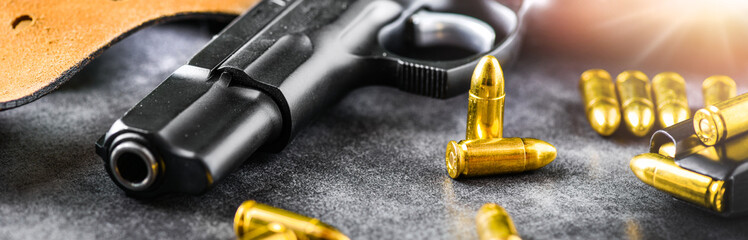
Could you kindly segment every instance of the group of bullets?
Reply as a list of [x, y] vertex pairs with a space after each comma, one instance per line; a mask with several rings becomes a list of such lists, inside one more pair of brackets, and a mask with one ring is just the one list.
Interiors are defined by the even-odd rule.
[[447, 144], [446, 155], [446, 165], [449, 176], [455, 179], [463, 177], [468, 177], [521, 172], [539, 169], [554, 160], [556, 156], [556, 149], [553, 145], [541, 140], [529, 138], [503, 138], [503, 121], [505, 96], [503, 72], [497, 59], [490, 55], [482, 58], [473, 72], [469, 94], [466, 135], [466, 139], [459, 142], [451, 141]]
[[650, 152], [633, 157], [630, 162], [630, 168], [639, 180], [647, 184], [680, 199], [726, 216], [742, 212], [748, 211], [748, 205], [744, 204], [748, 198], [736, 193], [733, 189], [740, 188], [748, 175], [744, 164], [748, 158], [748, 135], [744, 134], [748, 129], [748, 93], [736, 97], [736, 84], [730, 77], [718, 75], [707, 78], [702, 85], [705, 108], [699, 109], [691, 118], [684, 79], [676, 73], [668, 72], [660, 73], [653, 78], [651, 86], [656, 106], [650, 94], [650, 84], [646, 75], [638, 71], [626, 71], [618, 75], [614, 85], [608, 72], [598, 69], [591, 69], [582, 74], [580, 80], [580, 88], [588, 119], [593, 129], [603, 136], [610, 136], [619, 126], [622, 111], [624, 120], [629, 131], [636, 136], [644, 136], [649, 133], [654, 123], [654, 115], [656, 110], [658, 122], [664, 129], [656, 132], [652, 137]]
[[[553, 161], [556, 156], [556, 149], [550, 143], [530, 138], [503, 138], [504, 96], [504, 78], [499, 62], [492, 55], [481, 58], [472, 76], [469, 94], [466, 139], [459, 142], [449, 141], [446, 153], [446, 163], [449, 177], [456, 178], [519, 172], [538, 169]], [[588, 118], [593, 129], [603, 136], [611, 135], [620, 125], [622, 111], [628, 130], [636, 136], [644, 136], [650, 131], [654, 123], [655, 108], [661, 127], [666, 128], [690, 118], [684, 79], [676, 73], [668, 72], [655, 75], [652, 86], [657, 106], [652, 102], [649, 79], [640, 71], [626, 71], [618, 75], [615, 86], [606, 70], [593, 69], [583, 73], [580, 80], [580, 86]], [[631, 169], [641, 181], [679, 198], [719, 212], [723, 211], [727, 185], [724, 180], [715, 179], [680, 167], [674, 162], [675, 154], [675, 144], [665, 145], [655, 153], [648, 153], [636, 156], [630, 162]], [[350, 239], [336, 229], [316, 219], [251, 201], [246, 201], [238, 208], [234, 220], [234, 229], [239, 239], [273, 239], [280, 240], [313, 239], [345, 240]], [[697, 111], [693, 119], [694, 137], [699, 139], [706, 146], [713, 146], [744, 132], [748, 132], [748, 93], [734, 98], [736, 87], [733, 80], [725, 76], [712, 76], [704, 81], [703, 90], [706, 107]], [[496, 203], [486, 203], [476, 214], [476, 228], [480, 239], [520, 239], [508, 213]]]
[[[499, 62], [495, 57], [488, 55], [480, 60], [473, 73], [469, 92], [466, 135], [466, 139], [458, 142], [450, 141], [447, 146], [445, 156], [447, 171], [450, 177], [455, 179], [465, 177], [483, 176], [496, 174], [513, 173], [535, 170], [547, 165], [555, 159], [557, 150], [553, 145], [541, 140], [530, 138], [503, 138], [503, 121], [505, 97], [503, 72]], [[476, 227], [480, 239], [490, 240], [507, 239], [520, 239], [510, 218], [506, 211], [498, 205], [493, 203], [487, 203], [478, 212], [476, 216]]]
[[[476, 67], [471, 79], [467, 119], [466, 139], [459, 142], [451, 141], [447, 145], [446, 163], [449, 176], [453, 178], [468, 177], [520, 172], [539, 169], [554, 160], [556, 156], [556, 148], [547, 142], [530, 138], [503, 138], [504, 88], [503, 72], [497, 59], [490, 55], [482, 58]], [[319, 220], [251, 201], [246, 201], [238, 208], [234, 221], [234, 229], [239, 239], [281, 239], [285, 240], [302, 239], [320, 239], [343, 240], [348, 238], [337, 230]], [[497, 204], [487, 203], [476, 214], [476, 226], [480, 239], [520, 239], [508, 213]]]
[[[234, 221], [234, 230], [240, 240], [295, 240], [299, 239], [340, 240], [348, 240], [349, 238], [341, 233], [336, 229], [315, 218], [311, 218], [281, 209], [258, 203], [251, 200], [243, 203], [237, 210]], [[476, 227], [480, 240], [520, 240], [515, 227], [508, 213], [501, 207], [494, 203], [485, 203], [476, 214]]]
[[[597, 69], [591, 69], [581, 74], [579, 86], [587, 117], [592, 128], [601, 135], [608, 136], [614, 133], [620, 124], [622, 116], [628, 130], [635, 136], [642, 137], [651, 131], [655, 121], [655, 111], [660, 127], [665, 128], [690, 118], [690, 111], [686, 93], [686, 86], [684, 78], [677, 73], [671, 72], [658, 73], [652, 80], [651, 85], [647, 76], [639, 71], [625, 71], [619, 74], [614, 84], [608, 71]], [[730, 77], [718, 75], [707, 78], [702, 85], [705, 106], [709, 106], [736, 96], [736, 84]], [[654, 93], [654, 102], [651, 94]]]
[[[708, 106], [697, 111], [692, 119], [655, 133], [668, 135], [664, 144], [657, 145], [654, 135], [649, 153], [641, 154], [631, 159], [630, 166], [635, 175], [643, 182], [675, 197], [727, 216], [747, 211], [746, 201], [748, 197], [743, 195], [747, 173], [745, 164], [748, 159], [746, 144], [748, 128], [748, 93]], [[672, 135], [685, 133], [689, 136], [677, 137]], [[682, 162], [686, 162], [686, 167], [682, 167]]]

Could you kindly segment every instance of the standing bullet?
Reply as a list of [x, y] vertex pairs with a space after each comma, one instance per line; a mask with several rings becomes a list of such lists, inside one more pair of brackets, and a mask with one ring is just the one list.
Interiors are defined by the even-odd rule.
[[520, 240], [520, 238], [509, 214], [500, 206], [494, 203], [486, 203], [481, 207], [476, 216], [476, 226], [478, 234], [480, 240]]
[[631, 133], [636, 136], [641, 137], [645, 136], [651, 129], [655, 120], [654, 107], [651, 96], [650, 89], [651, 88], [648, 77], [643, 73], [639, 71], [625, 71], [617, 76], [617, 86], [622, 108], [624, 122]]
[[[349, 238], [341, 233], [336, 229], [324, 223], [317, 219], [303, 216], [295, 213], [258, 203], [251, 200], [242, 203], [235, 214], [234, 223], [234, 229], [238, 238], [243, 239], [252, 234], [258, 232], [266, 231], [273, 228], [274, 224], [278, 226], [282, 226], [294, 232], [295, 236], [301, 239], [340, 240], [349, 240]], [[275, 232], [284, 233], [280, 230]], [[283, 237], [277, 235], [273, 237]]]
[[475, 139], [480, 139], [501, 138], [503, 130], [503, 122], [504, 100], [504, 79], [501, 67], [497, 59], [491, 55], [487, 55], [480, 60], [473, 73], [471, 80], [471, 86], [469, 92], [469, 100], [466, 135], [466, 140]]
[[487, 175], [520, 172], [534, 170], [541, 168], [554, 160], [556, 156], [556, 148], [550, 144], [541, 140], [529, 138], [497, 138], [495, 139], [486, 139], [464, 140], [459, 142], [451, 141], [448, 144], [446, 154], [446, 163], [449, 176], [454, 178], [480, 176]]
[[727, 139], [748, 131], [748, 94], [742, 94], [742, 95], [708, 106], [697, 111], [694, 116], [693, 123], [696, 134], [703, 143], [708, 146], [714, 145]]
[[727, 76], [720, 75], [716, 75], [708, 78], [703, 82], [702, 86], [702, 90], [704, 101], [704, 107], [714, 105], [718, 103], [734, 97], [736, 96], [736, 84], [733, 79]]
[[579, 85], [580, 91], [582, 96], [582, 100], [585, 106], [585, 111], [591, 127], [602, 136], [608, 136], [614, 133], [620, 124], [621, 116], [619, 105], [615, 90], [615, 85], [607, 71], [600, 69], [590, 69], [581, 74]]
[[657, 118], [661, 127], [665, 128], [690, 118], [690, 111], [686, 94], [686, 83], [682, 76], [677, 73], [671, 72], [663, 72], [655, 76], [652, 81], [652, 88], [656, 102]]
[[680, 199], [711, 209], [721, 213], [723, 206], [723, 197], [725, 193], [724, 181], [716, 180], [704, 175], [684, 169], [676, 165], [673, 158], [654, 153], [646, 153], [634, 157], [630, 162], [630, 167], [634, 174], [643, 182]]

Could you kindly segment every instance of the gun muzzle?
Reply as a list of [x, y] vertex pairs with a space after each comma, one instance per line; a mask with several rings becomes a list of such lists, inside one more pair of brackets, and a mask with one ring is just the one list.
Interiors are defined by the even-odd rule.
[[158, 175], [159, 164], [153, 154], [144, 146], [134, 141], [125, 141], [115, 146], [111, 152], [110, 157], [110, 170], [113, 174], [116, 181], [126, 188], [132, 190], [137, 191], [146, 189], [154, 183]]
[[[261, 147], [263, 151], [280, 151], [290, 142], [294, 135], [324, 109], [329, 108], [353, 89], [369, 85], [388, 85], [410, 92], [438, 98], [444, 98], [464, 93], [475, 65], [483, 55], [493, 55], [503, 64], [516, 56], [521, 38], [520, 18], [509, 8], [493, 0], [454, 1], [377, 1], [343, 0], [320, 1], [308, 0], [289, 0], [280, 5], [272, 1], [262, 1], [228, 26], [191, 59], [117, 121], [97, 143], [97, 151], [112, 179], [129, 195], [135, 197], [152, 197], [169, 193], [201, 194], [229, 174]], [[449, 45], [446, 49], [466, 47], [472, 55], [447, 60], [439, 60], [403, 57], [392, 51], [392, 44], [405, 46], [411, 42], [429, 52], [443, 44]], [[500, 43], [495, 42], [497, 31], [506, 32], [506, 39]], [[463, 39], [479, 39], [478, 43], [462, 44]], [[416, 37], [415, 42], [406, 40], [407, 36]], [[430, 26], [446, 26], [442, 29], [434, 29]]]

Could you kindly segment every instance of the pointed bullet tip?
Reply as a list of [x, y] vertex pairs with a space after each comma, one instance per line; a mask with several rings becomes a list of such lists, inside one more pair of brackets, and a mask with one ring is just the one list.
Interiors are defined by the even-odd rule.
[[476, 228], [480, 239], [519, 239], [516, 228], [508, 212], [498, 205], [494, 203], [485, 203], [479, 210], [475, 218]]
[[550, 163], [556, 158], [557, 154], [557, 149], [551, 144], [541, 140], [530, 138], [524, 138], [523, 140], [525, 144], [526, 152], [530, 164], [528, 164], [527, 170], [535, 170], [545, 166]]
[[671, 126], [682, 121], [687, 120], [690, 116], [690, 109], [687, 108], [680, 105], [671, 104], [661, 107], [658, 111], [659, 115], [658, 120], [661, 127], [666, 128]]
[[636, 102], [628, 105], [623, 111], [626, 124], [627, 127], [632, 134], [638, 137], [642, 137], [648, 134], [652, 128], [654, 124], [654, 111], [652, 106], [639, 102]]
[[616, 131], [620, 124], [621, 118], [620, 110], [617, 105], [612, 104], [614, 103], [600, 102], [594, 105], [588, 112], [588, 119], [591, 127], [602, 136], [610, 136]]
[[495, 203], [486, 203], [479, 209], [479, 213], [493, 211], [505, 212], [505, 210], [499, 205]]
[[323, 239], [340, 240], [350, 240], [350, 238], [345, 235], [337, 230], [335, 229], [328, 229], [324, 235], [326, 237]]
[[[481, 92], [485, 92], [485, 94], [498, 95], [503, 95], [504, 91], [504, 81], [503, 72], [499, 62], [495, 57], [488, 55], [481, 58], [474, 71], [471, 80], [471, 91], [473, 94], [480, 95]], [[489, 95], [485, 96], [479, 96], [481, 97], [489, 97]]]
[[654, 173], [657, 168], [657, 165], [663, 162], [672, 161], [672, 159], [655, 153], [645, 153], [636, 156], [632, 158], [629, 165], [632, 171], [638, 179], [647, 184], [652, 186], [654, 179]]

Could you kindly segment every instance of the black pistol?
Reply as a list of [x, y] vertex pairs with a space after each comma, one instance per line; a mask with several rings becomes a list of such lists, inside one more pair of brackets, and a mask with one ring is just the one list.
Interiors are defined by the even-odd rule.
[[521, 6], [517, 12], [493, 0], [267, 0], [261, 2], [228, 25], [186, 64], [178, 69], [113, 125], [96, 143], [96, 152], [103, 160], [105, 168], [116, 184], [132, 197], [148, 198], [170, 193], [200, 194], [230, 173], [259, 149], [265, 151], [281, 151], [291, 140], [316, 114], [332, 105], [353, 89], [369, 85], [388, 85], [409, 92], [437, 98], [445, 98], [466, 92], [473, 68], [482, 55], [495, 55], [504, 65], [515, 58], [521, 41]]

